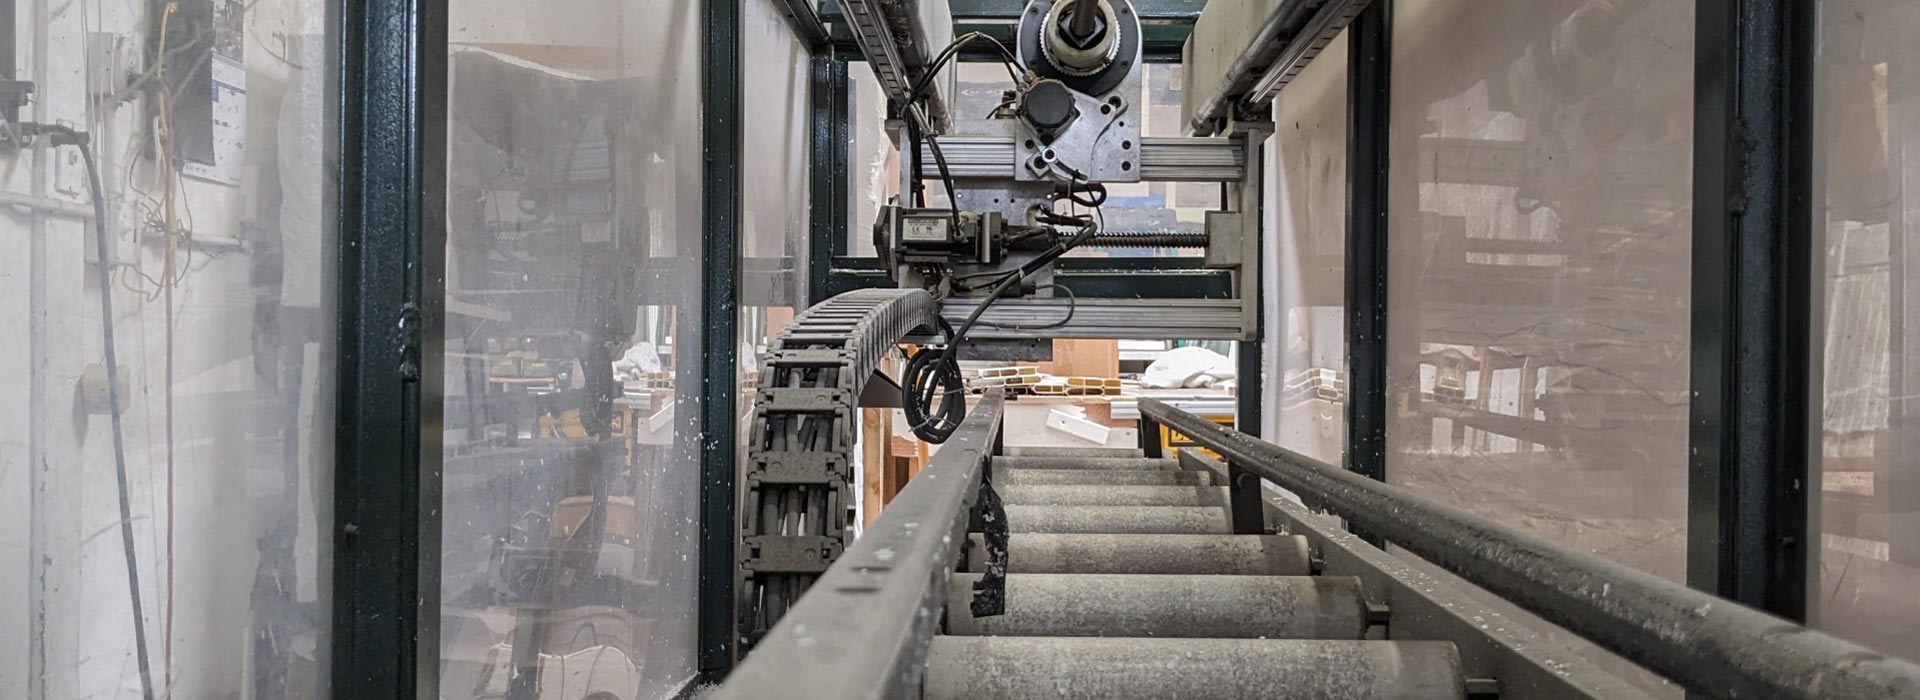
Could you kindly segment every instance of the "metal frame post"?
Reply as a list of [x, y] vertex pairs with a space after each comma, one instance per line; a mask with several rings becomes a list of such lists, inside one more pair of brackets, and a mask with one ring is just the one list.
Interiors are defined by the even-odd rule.
[[682, 383], [677, 394], [683, 408], [700, 416], [701, 475], [697, 627], [699, 672], [703, 681], [716, 682], [731, 669], [736, 641], [734, 631], [734, 598], [736, 518], [738, 376], [736, 364], [741, 253], [739, 224], [741, 132], [740, 0], [706, 0], [703, 4], [702, 73], [704, 181], [703, 192], [702, 289], [699, 363], [703, 373], [698, 393]]
[[1160, 433], [1161, 429], [1158, 422], [1142, 414], [1138, 420], [1137, 437], [1137, 443], [1144, 457], [1157, 459], [1163, 458], [1164, 454]]
[[[1388, 420], [1388, 377], [1389, 193], [1392, 0], [1376, 0], [1349, 25], [1348, 126], [1347, 244], [1345, 266], [1347, 329], [1346, 468], [1369, 478], [1386, 481], [1386, 435]], [[1380, 545], [1378, 538], [1361, 533], [1371, 544]]]
[[1688, 549], [1689, 585], [1789, 619], [1804, 620], [1806, 612], [1811, 397], [1810, 302], [1813, 297], [1812, 149], [1814, 8], [1812, 0], [1708, 0], [1699, 3], [1697, 16], [1695, 129]]
[[1263, 497], [1263, 479], [1256, 473], [1248, 470], [1235, 460], [1227, 459], [1226, 463], [1229, 483], [1229, 514], [1234, 534], [1246, 535], [1265, 534], [1267, 529], [1265, 518], [1265, 503]]
[[444, 315], [447, 4], [444, 0], [368, 0], [327, 3], [328, 22], [337, 40], [330, 43], [327, 100], [328, 162], [339, 163], [338, 184], [327, 189], [328, 205], [336, 214], [339, 235], [328, 278], [337, 279], [337, 394], [332, 541], [331, 693], [337, 697], [408, 700], [437, 693], [439, 660], [441, 446]]
[[811, 217], [808, 256], [809, 300], [816, 302], [833, 296], [838, 290], [832, 287], [833, 259], [846, 253], [851, 207], [848, 171], [850, 95], [851, 86], [846, 59], [829, 47], [821, 47], [812, 58], [810, 109], [810, 178]]
[[[1261, 434], [1263, 419], [1264, 342], [1265, 306], [1261, 297], [1263, 268], [1261, 264], [1264, 245], [1264, 142], [1271, 133], [1262, 128], [1241, 130], [1238, 137], [1246, 139], [1247, 179], [1241, 183], [1235, 209], [1241, 213], [1245, 248], [1238, 283], [1247, 312], [1244, 316], [1247, 334], [1254, 339], [1237, 342], [1236, 429], [1258, 438]], [[1229, 508], [1232, 526], [1236, 534], [1261, 534], [1266, 529], [1261, 479], [1228, 461]]]

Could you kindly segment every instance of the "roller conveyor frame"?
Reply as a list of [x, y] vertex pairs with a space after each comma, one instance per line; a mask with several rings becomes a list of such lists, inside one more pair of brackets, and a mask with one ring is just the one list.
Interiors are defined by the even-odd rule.
[[[955, 580], [965, 582], [967, 534], [983, 479], [990, 479], [998, 449], [1003, 396], [997, 391], [983, 397], [953, 438], [711, 697], [909, 698], [966, 695], [1025, 697], [1036, 687], [1028, 664], [1018, 663], [1027, 647], [1038, 664], [1053, 658], [1123, 669], [1140, 662], [1142, 649], [1167, 648], [1164, 669], [1210, 685], [1214, 697], [1273, 697], [1273, 674], [1325, 666], [1288, 667], [1288, 658], [1315, 658], [1311, 640], [1138, 640], [940, 636], [951, 612], [941, 615]], [[1265, 529], [1304, 539], [1316, 575], [1357, 578], [1368, 603], [1368, 639], [1431, 640], [1403, 648], [1354, 646], [1355, 672], [1392, 667], [1379, 654], [1417, 653], [1427, 669], [1437, 657], [1452, 659], [1462, 696], [1523, 699], [1646, 698], [1644, 693], [1478, 603], [1464, 593], [1347, 533], [1338, 520], [1270, 494], [1258, 480], [1271, 479], [1434, 560], [1448, 559], [1406, 527], [1441, 532], [1470, 525], [1496, 550], [1518, 535], [1458, 513], [1435, 510], [1423, 499], [1379, 482], [1347, 483], [1346, 473], [1152, 402], [1142, 402], [1148, 424], [1165, 423], [1243, 464], [1232, 465], [1184, 451], [1178, 465], [1217, 476], [1253, 474]], [[1715, 698], [1764, 686], [1781, 698], [1905, 698], [1920, 692], [1920, 668], [1872, 654], [1839, 640], [1697, 593], [1642, 589], [1646, 575], [1533, 541], [1521, 543], [1577, 574], [1623, 582], [1603, 604], [1649, 622], [1626, 633], [1644, 649], [1668, 650], [1678, 637], [1699, 648], [1692, 661], [1716, 652], [1709, 639], [1736, 639], [1745, 656], [1718, 667], [1672, 669], [1671, 680]], [[1657, 615], [1677, 602], [1693, 603], [1688, 594], [1708, 600], [1692, 626]], [[1510, 579], [1531, 580], [1542, 573], [1524, 565], [1497, 573]], [[1783, 683], [1780, 670], [1811, 666], [1823, 671]], [[1357, 492], [1373, 499], [1369, 513], [1348, 512]], [[1028, 674], [974, 683], [965, 673]], [[930, 654], [943, 669], [928, 686]], [[1773, 671], [1751, 669], [1755, 659], [1777, 664]], [[1398, 529], [1379, 526], [1394, 518], [1413, 523]], [[1574, 602], [1576, 614], [1603, 616]], [[1516, 600], [1539, 613], [1539, 600]], [[1742, 639], [1765, 631], [1773, 639]], [[1069, 678], [1049, 686], [1072, 689]], [[1327, 683], [1352, 680], [1334, 673]]]

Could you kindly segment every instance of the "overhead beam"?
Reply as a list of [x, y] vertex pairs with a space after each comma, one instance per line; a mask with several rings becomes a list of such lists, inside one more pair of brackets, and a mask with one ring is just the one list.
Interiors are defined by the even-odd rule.
[[[969, 21], [1018, 21], [1027, 4], [1025, 0], [949, 0], [955, 23]], [[1208, 0], [1132, 0], [1135, 13], [1144, 23], [1169, 22], [1191, 23], [1198, 19]]]
[[1338, 33], [1346, 28], [1369, 4], [1369, 0], [1331, 0], [1320, 9], [1309, 23], [1281, 52], [1279, 56], [1255, 84], [1246, 101], [1252, 104], [1262, 104], [1269, 101], [1298, 75], [1331, 41]]
[[[935, 56], [946, 47], [952, 36], [951, 18], [940, 13], [947, 3], [930, 0], [916, 4], [884, 2], [880, 0], [837, 0], [841, 18], [850, 28], [853, 41], [872, 68], [884, 94], [895, 104], [905, 103], [914, 84], [924, 76]], [[949, 119], [945, 96], [936, 79], [925, 96], [926, 116], [935, 132], [945, 132]], [[928, 27], [930, 16], [939, 21], [939, 27]]]
[[[1249, 102], [1264, 103], [1317, 55], [1319, 50], [1366, 6], [1369, 0], [1286, 0], [1274, 5], [1230, 61], [1200, 59], [1199, 48], [1225, 40], [1233, 43], [1246, 19], [1232, 14], [1243, 9], [1239, 4], [1222, 4], [1211, 8], [1195, 23], [1194, 36], [1188, 39], [1188, 89], [1205, 95], [1189, 102], [1188, 130], [1191, 135], [1208, 136], [1217, 133], [1237, 105]], [[1257, 84], [1269, 85], [1270, 91], [1260, 100], [1248, 99]], [[1284, 68], [1270, 83], [1266, 78], [1276, 65]]]
[[775, 5], [781, 9], [784, 17], [796, 35], [810, 51], [816, 51], [830, 42], [830, 35], [815, 8], [814, 0], [775, 0]]

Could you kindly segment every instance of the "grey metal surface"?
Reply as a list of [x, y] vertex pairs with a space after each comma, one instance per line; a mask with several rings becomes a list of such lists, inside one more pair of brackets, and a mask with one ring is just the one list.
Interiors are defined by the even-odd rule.
[[[1041, 534], [1012, 534], [1009, 547], [1009, 569], [1010, 573], [1218, 575], [1303, 576], [1313, 572], [1306, 538], [1291, 536], [1219, 535]], [[983, 572], [986, 552], [978, 535], [970, 535], [965, 559], [968, 572]]]
[[740, 635], [747, 645], [768, 628], [839, 554], [849, 536], [845, 513], [852, 500], [849, 486], [859, 395], [883, 357], [906, 332], [934, 327], [936, 303], [924, 290], [865, 289], [836, 296], [804, 311], [772, 341], [762, 363], [750, 429], [748, 457], [741, 484], [736, 577], [736, 614]]
[[1079, 485], [1007, 484], [1000, 487], [1000, 494], [1008, 505], [1100, 505], [1123, 506], [1223, 506], [1228, 502], [1225, 487], [1150, 485]]
[[1179, 470], [1178, 460], [1167, 459], [1097, 457], [995, 457], [996, 472], [1029, 469], [1066, 470]]
[[1213, 484], [1212, 475], [1204, 472], [1164, 470], [1118, 470], [1021, 468], [1009, 470], [997, 475], [998, 483], [1011, 486], [1022, 485], [1114, 485], [1209, 486]]
[[941, 636], [932, 641], [923, 697], [927, 700], [1031, 700], [1035, 698], [1126, 700], [1161, 700], [1183, 698], [1266, 700], [1461, 700], [1466, 694], [1453, 645], [1442, 642], [1210, 639], [1128, 639]]
[[1367, 609], [1358, 579], [1352, 577], [1104, 574], [1012, 574], [1007, 577], [1005, 614], [977, 619], [968, 611], [972, 585], [981, 574], [957, 573], [948, 586], [947, 634], [970, 636], [1216, 638], [1261, 639], [1361, 639], [1367, 629]]
[[1023, 506], [1009, 505], [1005, 508], [1010, 529], [1012, 533], [1169, 534], [1231, 534], [1231, 526], [1224, 507], [1147, 506]]
[[[1246, 165], [1246, 149], [1240, 141], [1228, 138], [1163, 137], [1141, 137], [1135, 147], [1139, 148], [1138, 179], [1144, 181], [1236, 182], [1243, 179]], [[952, 176], [957, 179], [1014, 179], [1025, 168], [1020, 157], [1024, 144], [1004, 136], [954, 136], [941, 137], [938, 142]], [[921, 146], [922, 162], [933, 163], [931, 147]]]
[[794, 606], [712, 696], [713, 700], [763, 700], [770, 697], [788, 697], [801, 690], [809, 697], [890, 699], [913, 696], [926, 668], [925, 655], [946, 597], [945, 587], [961, 547], [986, 461], [1000, 431], [1003, 395], [996, 389], [982, 397], [958, 429], [872, 525]]
[[1652, 575], [1579, 553], [1397, 487], [1374, 481], [1222, 427], [1149, 398], [1140, 402], [1142, 414], [1169, 426], [1239, 464], [1407, 550], [1687, 688], [1712, 697], [1812, 699], [1920, 698], [1920, 666], [1873, 652], [1868, 649]]

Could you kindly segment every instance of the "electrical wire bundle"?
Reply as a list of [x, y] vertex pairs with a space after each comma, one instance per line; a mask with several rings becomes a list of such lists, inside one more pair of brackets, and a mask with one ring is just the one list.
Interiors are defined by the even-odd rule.
[[[1063, 319], [1046, 324], [1021, 326], [980, 321], [983, 314], [999, 298], [1019, 295], [1023, 283], [1073, 249], [1093, 239], [1100, 228], [1097, 217], [1088, 214], [1071, 215], [1043, 212], [1038, 219], [1049, 231], [1051, 225], [1073, 225], [1079, 227], [1073, 236], [1059, 240], [1043, 253], [1019, 267], [1008, 271], [982, 274], [989, 280], [978, 284], [962, 286], [965, 291], [987, 290], [982, 300], [957, 328], [942, 319], [938, 328], [947, 341], [943, 348], [923, 348], [910, 357], [902, 377], [904, 411], [914, 435], [930, 443], [941, 444], [953, 433], [963, 419], [966, 388], [958, 364], [958, 353], [969, 331], [977, 325], [1018, 330], [1034, 330], [1062, 326], [1072, 319], [1077, 302], [1070, 289], [1057, 284], [1039, 285], [1034, 290], [1049, 288], [1065, 292], [1069, 300], [1068, 312]], [[1105, 199], [1105, 188], [1096, 184], [1085, 187], [1093, 196], [1083, 200], [1070, 191], [1067, 197], [1097, 209]]]
[[[958, 363], [959, 351], [969, 331], [977, 325], [1017, 330], [1033, 330], [1063, 326], [1072, 319], [1077, 302], [1070, 289], [1056, 284], [1036, 285], [1033, 290], [1052, 289], [1065, 293], [1069, 300], [1068, 312], [1062, 320], [1036, 325], [997, 324], [980, 320], [990, 305], [1002, 297], [1020, 295], [1024, 282], [1071, 250], [1092, 240], [1100, 228], [1099, 211], [1107, 196], [1104, 186], [1085, 182], [1081, 173], [1069, 172], [1076, 182], [1054, 201], [1063, 199], [1092, 210], [1091, 214], [1062, 214], [1045, 210], [1038, 215], [1035, 230], [1026, 234], [1056, 238], [1054, 226], [1074, 226], [1075, 234], [1057, 239], [1052, 247], [1016, 269], [954, 278], [955, 291], [974, 292], [986, 290], [983, 299], [957, 328], [941, 318], [938, 330], [947, 342], [943, 347], [922, 347], [909, 358], [902, 377], [903, 407], [912, 432], [927, 443], [942, 444], [958, 427], [964, 417], [966, 388]], [[945, 189], [954, 224], [957, 228], [959, 212], [955, 183], [932, 127], [919, 103], [935, 75], [968, 44], [983, 39], [995, 45], [1016, 87], [1024, 80], [1013, 53], [995, 38], [975, 31], [957, 38], [936, 57], [922, 77], [911, 87], [901, 111], [911, 118], [907, 124], [910, 144], [926, 141]], [[918, 206], [925, 207], [925, 194], [916, 177], [915, 195]], [[986, 278], [977, 284], [959, 284], [967, 280]]]

